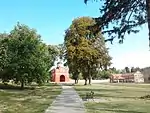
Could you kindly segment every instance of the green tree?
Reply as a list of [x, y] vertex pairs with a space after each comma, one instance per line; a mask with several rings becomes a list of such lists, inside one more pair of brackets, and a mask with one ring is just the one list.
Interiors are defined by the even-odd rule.
[[106, 59], [101, 57], [105, 57], [105, 50], [104, 52], [102, 48], [105, 48], [105, 43], [99, 43], [103, 45], [97, 45], [97, 42], [100, 41], [100, 42], [103, 41], [103, 37], [101, 37], [101, 33], [100, 32], [95, 35], [93, 35], [93, 32], [88, 29], [87, 28], [87, 27], [95, 24], [95, 22], [92, 18], [88, 17], [81, 17], [74, 20], [73, 21], [71, 25], [66, 31], [65, 39], [66, 53], [65, 57], [66, 57], [68, 65], [72, 74], [76, 74], [74, 75], [77, 81], [77, 72], [81, 72], [83, 77], [85, 80], [85, 85], [87, 84], [87, 80], [89, 80], [89, 84], [91, 84], [92, 73], [94, 69], [96, 69], [98, 64], [102, 65], [100, 66], [102, 67], [105, 63], [105, 67], [107, 63], [108, 62], [104, 63], [104, 59], [106, 62]]
[[110, 77], [111, 73], [109, 71], [103, 70], [102, 71], [98, 71], [100, 72], [98, 73], [101, 79], [108, 79]]
[[126, 73], [130, 73], [130, 68], [129, 67], [125, 67], [125, 71]]
[[[50, 61], [50, 69], [53, 65], [54, 67], [54, 62], [58, 60], [59, 59], [64, 60], [64, 55], [65, 49], [63, 44], [58, 44], [60, 45], [48, 45], [48, 49], [49, 53], [50, 57], [49, 55]], [[50, 76], [49, 81], [51, 78], [51, 73], [50, 71], [50, 75], [49, 78]], [[48, 82], [48, 81], [47, 80], [47, 82]]]
[[11, 69], [6, 68], [8, 69], [5, 68], [8, 67], [9, 63], [8, 51], [7, 53], [8, 49], [8, 44], [9, 40], [8, 39], [9, 35], [5, 33], [1, 33], [3, 34], [0, 34], [0, 79], [2, 79], [2, 82], [7, 82], [10, 77], [11, 79], [11, 75], [10, 72], [11, 74]]
[[136, 70], [133, 66], [131, 69], [131, 73], [137, 72], [136, 71]]
[[[0, 70], [1, 68], [1, 73], [5, 73], [6, 74], [1, 74], [1, 79], [5, 81], [6, 80], [13, 80], [17, 83], [20, 82], [21, 84], [21, 88], [24, 88], [24, 85], [33, 81], [39, 83], [37, 84], [42, 84], [46, 80], [49, 75], [48, 71], [50, 67], [51, 58], [48, 50], [48, 46], [41, 42], [40, 35], [38, 35], [34, 29], [30, 29], [28, 26], [24, 25], [22, 25], [18, 23], [10, 33], [7, 39], [3, 40], [3, 45], [6, 44], [7, 49], [4, 50], [6, 50], [5, 54], [7, 55], [3, 54], [4, 57], [7, 56], [7, 59], [5, 58], [8, 63], [1, 65]], [[11, 74], [7, 75], [8, 71]]]
[[108, 71], [113, 74], [119, 74], [121, 72], [114, 67], [111, 68], [110, 67]]
[[[65, 61], [65, 53], [66, 49], [64, 45], [65, 44], [59, 44], [57, 45], [49, 45], [49, 50], [51, 57], [51, 59], [54, 61], [51, 63], [55, 63], [53, 62], [56, 61], [59, 59], [63, 61]], [[53, 64], [51, 65], [53, 66]]]
[[112, 58], [110, 57], [109, 52], [108, 50], [110, 49], [106, 48], [105, 41], [104, 42], [104, 38], [100, 33], [100, 38], [94, 39], [94, 41], [93, 45], [95, 48], [96, 49], [97, 49], [100, 55], [101, 56], [97, 59], [96, 63], [97, 67], [101, 69], [102, 70], [107, 70], [108, 66], [112, 65], [111, 64], [111, 62], [110, 62]]
[[141, 71], [139, 67], [134, 68], [136, 67], [132, 67], [131, 69], [131, 73], [133, 73], [137, 71]]
[[97, 74], [96, 72], [92, 78], [97, 80], [104, 79], [108, 79], [110, 77], [111, 73], [108, 69], [107, 71], [105, 70], [97, 70]]
[[[150, 0], [100, 0], [101, 4], [100, 11], [101, 13], [99, 17], [94, 19], [96, 20], [96, 25], [89, 27], [93, 29], [94, 27], [95, 32], [99, 32], [98, 31], [103, 29], [103, 33], [108, 33], [108, 35], [112, 38], [104, 40], [106, 41], [110, 41], [112, 42], [115, 37], [118, 37], [120, 43], [123, 43], [123, 41], [125, 34], [136, 33], [139, 31], [137, 28], [142, 25], [148, 22], [148, 26], [150, 32], [150, 29]], [[91, 0], [84, 0], [85, 4], [86, 2]], [[149, 41], [150, 39], [150, 33], [149, 31]], [[113, 27], [110, 27], [110, 23], [111, 25]]]
[[65, 61], [65, 54], [66, 48], [64, 44], [59, 44], [58, 43], [57, 48], [59, 52], [58, 57], [59, 55], [59, 58]]
[[58, 58], [60, 53], [58, 48], [57, 45], [48, 45], [48, 49], [49, 53], [50, 56], [48, 57], [52, 60], [50, 60], [50, 65], [51, 63], [50, 67], [54, 65], [54, 63], [57, 59], [57, 56]]

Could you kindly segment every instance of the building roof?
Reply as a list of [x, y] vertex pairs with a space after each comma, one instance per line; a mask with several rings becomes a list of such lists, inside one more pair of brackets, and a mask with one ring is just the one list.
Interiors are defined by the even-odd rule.
[[112, 74], [111, 78], [112, 77], [115, 79], [120, 79], [133, 78], [134, 74], [135, 73], [128, 73], [124, 74]]

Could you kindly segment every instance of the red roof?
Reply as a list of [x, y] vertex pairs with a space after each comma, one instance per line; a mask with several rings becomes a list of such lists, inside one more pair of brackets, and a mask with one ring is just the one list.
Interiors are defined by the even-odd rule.
[[124, 74], [112, 74], [111, 78], [116, 79], [134, 79], [134, 73], [128, 73]]

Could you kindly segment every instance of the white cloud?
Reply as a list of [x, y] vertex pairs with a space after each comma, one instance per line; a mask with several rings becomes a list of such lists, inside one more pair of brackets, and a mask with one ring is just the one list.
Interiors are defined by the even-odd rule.
[[122, 69], [127, 66], [130, 67], [135, 66], [133, 67], [138, 67], [142, 68], [145, 67], [150, 66], [150, 51], [137, 51], [135, 52], [129, 53], [125, 53], [120, 55], [114, 56], [113, 57], [112, 64], [113, 62], [112, 66], [116, 67], [118, 69]]

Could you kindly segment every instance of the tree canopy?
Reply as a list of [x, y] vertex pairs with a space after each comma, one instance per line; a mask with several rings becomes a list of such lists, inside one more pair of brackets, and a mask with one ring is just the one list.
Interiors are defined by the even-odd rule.
[[55, 53], [56, 53], [54, 49], [53, 48], [48, 46], [41, 41], [40, 35], [38, 35], [34, 29], [30, 29], [28, 26], [24, 25], [18, 23], [14, 28], [15, 29], [11, 30], [9, 34], [2, 33], [0, 36], [0, 55], [1, 53], [0, 60], [0, 79], [4, 82], [11, 80], [15, 81], [17, 83], [21, 83], [21, 87], [23, 88], [25, 83], [26, 84], [29, 84], [27, 83], [35, 82], [39, 84], [41, 84], [45, 82], [45, 80], [47, 80], [49, 76], [49, 72], [48, 71], [51, 65], [54, 61]]
[[[93, 35], [93, 32], [88, 29], [87, 28], [87, 27], [95, 24], [95, 22], [92, 18], [88, 17], [81, 17], [73, 20], [72, 24], [70, 26], [66, 31], [65, 39], [66, 53], [65, 58], [66, 56], [68, 66], [69, 66], [70, 71], [75, 77], [79, 77], [77, 75], [81, 72], [83, 76], [83, 77], [87, 82], [87, 79], [91, 80], [92, 74], [92, 72], [96, 70], [97, 68], [101, 68], [105, 67], [105, 68], [110, 65], [110, 62], [111, 58], [108, 54], [108, 50], [105, 45], [104, 39], [99, 31], [96, 35]], [[85, 85], [86, 83], [85, 81]], [[97, 43], [98, 42], [100, 43]]]
[[[99, 30], [103, 30], [102, 33], [107, 33], [111, 38], [104, 40], [106, 41], [110, 41], [112, 42], [115, 37], [118, 37], [120, 43], [123, 43], [123, 41], [125, 34], [135, 33], [139, 32], [138, 27], [148, 22], [148, 27], [150, 31], [150, 0], [100, 0], [101, 4], [100, 9], [100, 16], [97, 18], [95, 18], [96, 24], [90, 27], [92, 30], [94, 27], [95, 32], [98, 32]], [[83, 1], [87, 4], [88, 1], [91, 1], [89, 0], [85, 0]], [[110, 23], [112, 26], [114, 27], [110, 27]], [[149, 32], [149, 37], [150, 37], [150, 34]], [[96, 1], [98, 0], [94, 0]]]

